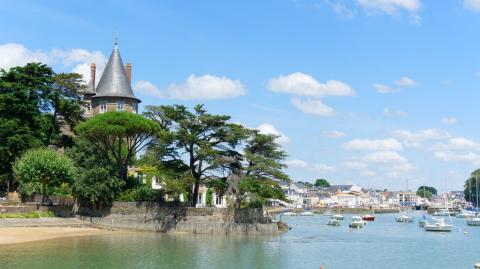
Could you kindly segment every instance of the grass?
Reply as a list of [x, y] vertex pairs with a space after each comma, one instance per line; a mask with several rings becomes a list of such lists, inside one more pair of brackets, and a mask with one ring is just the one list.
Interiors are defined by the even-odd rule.
[[0, 219], [5, 218], [31, 218], [50, 217], [54, 217], [54, 216], [53, 212], [49, 211], [47, 212], [37, 212], [19, 213], [1, 213], [0, 215]]

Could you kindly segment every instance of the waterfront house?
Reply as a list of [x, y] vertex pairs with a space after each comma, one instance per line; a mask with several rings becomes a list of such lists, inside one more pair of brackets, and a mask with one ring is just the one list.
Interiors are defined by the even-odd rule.
[[209, 189], [205, 185], [204, 187], [203, 185], [199, 187], [199, 192], [198, 194], [196, 207], [205, 207], [210, 206], [218, 208], [226, 208], [227, 206], [227, 200], [226, 195], [218, 194], [212, 190], [212, 198], [211, 203], [209, 206], [207, 203], [207, 197]]

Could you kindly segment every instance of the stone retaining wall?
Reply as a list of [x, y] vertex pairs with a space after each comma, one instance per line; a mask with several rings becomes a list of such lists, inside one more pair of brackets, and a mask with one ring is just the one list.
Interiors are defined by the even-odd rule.
[[101, 209], [94, 209], [90, 207], [80, 207], [77, 214], [81, 219], [98, 226], [116, 228], [136, 230], [164, 232], [180, 232], [204, 234], [231, 234], [254, 235], [269, 235], [279, 233], [278, 228], [276, 223], [271, 223], [263, 214], [263, 209], [238, 209], [234, 210], [219, 208], [198, 208], [171, 206], [154, 203], [114, 202], [111, 206]]

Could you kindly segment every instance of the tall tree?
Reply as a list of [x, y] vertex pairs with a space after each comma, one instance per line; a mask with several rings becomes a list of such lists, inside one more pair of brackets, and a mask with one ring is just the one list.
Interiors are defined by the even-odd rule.
[[143, 116], [128, 112], [108, 112], [99, 115], [87, 121], [81, 123], [74, 129], [82, 138], [87, 140], [99, 150], [105, 156], [109, 156], [112, 160], [116, 167], [116, 171], [119, 178], [126, 181], [127, 179], [128, 166], [137, 153], [150, 144], [157, 135], [159, 131], [159, 127], [157, 123], [143, 117]]
[[26, 152], [20, 159], [16, 161], [13, 168], [15, 177], [20, 184], [20, 189], [24, 194], [31, 195], [35, 193], [42, 193], [42, 203], [44, 203], [48, 197], [56, 187], [59, 187], [63, 184], [71, 185], [76, 177], [76, 169], [72, 161], [66, 157], [50, 149], [34, 149]]
[[[478, 196], [480, 190], [476, 188], [480, 188], [480, 169], [477, 169], [471, 173], [469, 178], [466, 181], [464, 187], [464, 191], [465, 199], [470, 202], [476, 204], [477, 200], [477, 194]], [[480, 197], [479, 200], [480, 202]]]
[[44, 92], [47, 92], [53, 82], [54, 74], [51, 68], [45, 65], [36, 63], [30, 63], [23, 67], [16, 67], [12, 68], [7, 71], [2, 69], [0, 72], [0, 173], [0, 182], [12, 182], [12, 163], [27, 150], [36, 147], [42, 146], [46, 140], [46, 131], [48, 128], [48, 120], [41, 111], [42, 97]]
[[148, 106], [144, 115], [157, 122], [169, 133], [165, 136], [170, 138], [172, 143], [167, 143], [169, 146], [164, 147], [162, 159], [167, 160], [182, 161], [188, 166], [190, 174], [194, 181], [189, 194], [189, 201], [191, 206], [195, 206], [197, 202], [198, 193], [200, 185], [206, 180], [215, 176], [218, 171], [228, 162], [231, 157], [241, 155], [235, 149], [245, 137], [245, 129], [240, 125], [228, 123], [230, 116], [209, 114], [202, 105], [195, 106], [193, 112], [188, 110], [185, 106], [179, 105], [172, 106]]
[[325, 179], [318, 179], [316, 180], [314, 185], [317, 187], [321, 188], [325, 188], [330, 187], [330, 183]]
[[[433, 195], [437, 195], [437, 193], [438, 193], [436, 188], [429, 186], [421, 186], [417, 189], [417, 193], [422, 193], [423, 191], [424, 190], [429, 192]], [[423, 197], [422, 195], [421, 197]]]

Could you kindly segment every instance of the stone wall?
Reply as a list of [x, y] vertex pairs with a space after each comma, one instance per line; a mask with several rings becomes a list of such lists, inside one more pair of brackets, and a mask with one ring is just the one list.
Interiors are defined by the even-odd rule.
[[93, 209], [90, 207], [80, 207], [78, 211], [79, 217], [96, 225], [106, 227], [137, 230], [164, 232], [180, 232], [204, 234], [231, 234], [254, 235], [269, 235], [279, 233], [278, 228], [276, 223], [272, 223], [263, 215], [263, 209], [241, 209], [233, 210], [222, 208], [196, 208], [173, 206], [167, 206], [155, 203], [115, 202], [109, 207], [101, 209]]

